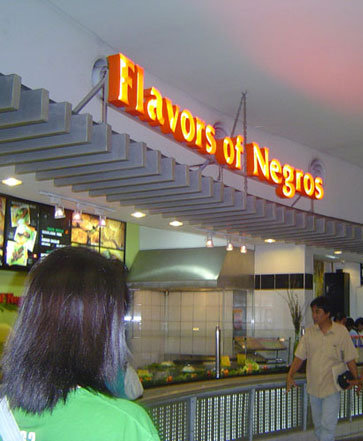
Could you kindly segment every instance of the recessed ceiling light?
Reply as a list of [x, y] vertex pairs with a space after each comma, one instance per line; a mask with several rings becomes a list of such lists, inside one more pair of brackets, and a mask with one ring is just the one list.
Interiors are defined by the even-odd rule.
[[338, 255], [342, 254], [342, 251], [340, 250], [336, 250], [335, 249], [334, 254]]
[[272, 243], [276, 242], [276, 240], [272, 238], [267, 239], [263, 240], [267, 243]]
[[177, 221], [179, 220], [176, 220], [169, 222], [169, 226], [170, 225], [174, 227], [178, 227], [183, 225], [183, 222]]
[[13, 177], [9, 177], [9, 178], [2, 180], [2, 183], [9, 186], [16, 186], [22, 184], [22, 181], [17, 179]]
[[130, 215], [136, 218], [141, 218], [146, 216], [146, 214], [142, 212], [138, 211], [135, 212]]

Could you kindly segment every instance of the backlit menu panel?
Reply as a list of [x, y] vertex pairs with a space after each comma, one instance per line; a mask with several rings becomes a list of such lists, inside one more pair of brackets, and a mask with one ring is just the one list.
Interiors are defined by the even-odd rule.
[[39, 221], [39, 232], [40, 236], [39, 243], [39, 249], [40, 257], [43, 257], [56, 248], [67, 246], [71, 244], [71, 224], [72, 210], [65, 210], [65, 218], [54, 219], [54, 207], [44, 205], [40, 206]]
[[38, 204], [27, 202], [20, 200], [8, 199], [8, 208], [6, 218], [5, 251], [5, 264], [10, 267], [14, 266], [19, 267], [31, 267], [38, 258], [37, 248], [38, 228]]
[[2, 265], [3, 257], [4, 234], [5, 226], [5, 219], [6, 205], [6, 201], [5, 197], [0, 196], [0, 265]]

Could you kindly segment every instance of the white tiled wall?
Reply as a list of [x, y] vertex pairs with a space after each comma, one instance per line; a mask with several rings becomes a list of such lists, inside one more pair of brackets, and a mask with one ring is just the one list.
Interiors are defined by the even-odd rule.
[[133, 306], [131, 313], [132, 322], [129, 323], [128, 332], [130, 348], [134, 358], [133, 362], [137, 367], [160, 361], [176, 358], [180, 355], [215, 355], [215, 329], [218, 324], [222, 330], [222, 353], [232, 355], [232, 319], [233, 291], [193, 292], [173, 292], [165, 293], [160, 291], [144, 291], [135, 291]]
[[[129, 324], [129, 344], [134, 357], [134, 363], [137, 367], [160, 361], [174, 359], [180, 356], [197, 355], [215, 355], [215, 329], [218, 324], [222, 331], [222, 354], [233, 356], [233, 324], [232, 320], [233, 306], [233, 291], [197, 292], [162, 292], [146, 291], [135, 291], [132, 315], [134, 321]], [[281, 337], [294, 339], [294, 332], [288, 307], [284, 297], [284, 292], [258, 290], [248, 294], [247, 301], [247, 335], [253, 335], [257, 337]], [[309, 305], [311, 293], [303, 290], [296, 290], [302, 304]], [[309, 326], [310, 310], [307, 306], [305, 323]]]

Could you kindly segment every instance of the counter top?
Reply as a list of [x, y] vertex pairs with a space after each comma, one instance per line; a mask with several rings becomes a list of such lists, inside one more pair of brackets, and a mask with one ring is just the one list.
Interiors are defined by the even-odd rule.
[[[198, 381], [186, 383], [166, 385], [164, 386], [146, 389], [142, 398], [138, 402], [142, 404], [150, 404], [154, 401], [166, 399], [171, 399], [185, 395], [190, 395], [194, 393], [207, 392], [221, 389], [227, 389], [239, 386], [247, 386], [271, 383], [285, 383], [287, 373], [281, 373], [279, 374], [257, 375], [251, 375], [227, 378], [216, 379], [203, 381]], [[296, 374], [294, 379], [305, 379], [305, 374]]]

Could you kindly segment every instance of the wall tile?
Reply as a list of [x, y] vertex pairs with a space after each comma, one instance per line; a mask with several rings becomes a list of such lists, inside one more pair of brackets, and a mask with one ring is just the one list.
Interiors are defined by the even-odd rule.
[[151, 317], [153, 321], [160, 321], [162, 319], [161, 310], [161, 306], [159, 305], [157, 306], [151, 306]]
[[152, 309], [151, 305], [144, 305], [143, 303], [141, 310], [141, 317], [142, 321], [149, 320], [153, 319], [152, 318], [152, 314], [151, 307]]
[[186, 338], [182, 337], [180, 340], [180, 350], [181, 354], [192, 354], [193, 350], [193, 341], [191, 337]]
[[168, 298], [167, 302], [170, 308], [171, 307], [180, 307], [181, 301], [181, 293], [179, 292], [170, 292], [168, 296]]
[[165, 347], [166, 349], [166, 353], [171, 354], [176, 354], [180, 353], [180, 337], [170, 337], [168, 338], [167, 338]]
[[193, 319], [193, 311], [194, 307], [192, 306], [183, 306], [182, 304], [181, 311], [181, 321], [183, 322], [188, 321], [192, 321]]
[[207, 299], [207, 305], [212, 306], [218, 306], [221, 302], [222, 297], [222, 293], [220, 292], [208, 292]]
[[209, 322], [213, 322], [217, 324], [220, 320], [221, 319], [220, 315], [219, 306], [217, 305], [209, 306], [209, 304], [206, 308], [206, 320]]
[[170, 321], [180, 321], [181, 312], [180, 307], [170, 306], [170, 304], [167, 310], [167, 319]]
[[181, 329], [180, 327], [182, 337], [185, 338], [187, 337], [191, 339], [193, 335], [193, 329], [192, 331], [193, 326], [193, 322], [191, 321], [187, 321], [189, 322], [181, 322]]
[[163, 304], [164, 302], [164, 294], [160, 292], [156, 291], [151, 293], [151, 305], [154, 306], [159, 306]]
[[203, 337], [194, 337], [193, 340], [193, 349], [192, 353], [194, 354], [198, 354], [203, 355], [208, 354], [208, 352], [206, 349], [206, 339]]
[[192, 292], [183, 292], [181, 296], [181, 305], [184, 306], [193, 306], [194, 302], [194, 293]]
[[204, 305], [198, 304], [194, 306], [193, 311], [193, 321], [205, 321], [206, 319], [206, 306]]

